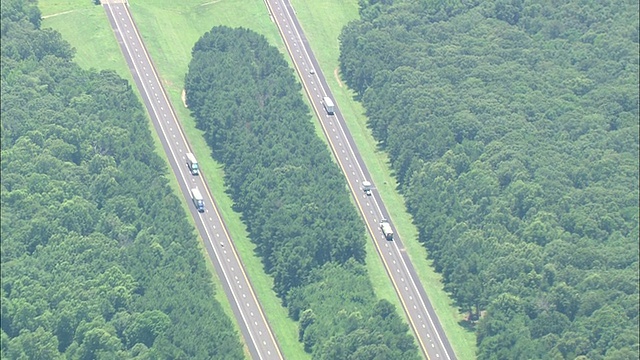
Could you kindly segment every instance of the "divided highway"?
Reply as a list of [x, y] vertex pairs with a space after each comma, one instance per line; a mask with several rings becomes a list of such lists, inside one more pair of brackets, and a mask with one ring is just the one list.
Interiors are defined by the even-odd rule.
[[444, 359], [457, 359], [449, 343], [402, 243], [394, 228], [394, 240], [387, 241], [378, 227], [382, 218], [389, 219], [389, 215], [377, 193], [367, 196], [362, 189], [362, 182], [371, 179], [340, 112], [336, 105], [334, 115], [328, 115], [323, 106], [322, 99], [326, 96], [334, 100], [330, 90], [297, 20], [295, 13], [288, 0], [264, 0], [272, 19], [276, 23], [288, 51], [299, 74], [304, 88], [319, 119], [332, 151], [343, 172], [380, 257], [398, 295], [404, 311], [415, 334], [422, 352], [429, 360]]
[[[256, 297], [215, 203], [210, 193], [202, 171], [199, 176], [192, 176], [187, 166], [186, 154], [191, 151], [180, 125], [158, 77], [155, 69], [134, 23], [125, 0], [101, 0], [118, 42], [164, 148], [183, 195], [187, 200], [198, 230], [205, 243], [206, 248], [220, 278], [252, 358], [257, 359], [284, 359], [261, 307]], [[193, 205], [190, 193], [191, 188], [199, 188], [204, 198], [205, 212], [199, 213]]]

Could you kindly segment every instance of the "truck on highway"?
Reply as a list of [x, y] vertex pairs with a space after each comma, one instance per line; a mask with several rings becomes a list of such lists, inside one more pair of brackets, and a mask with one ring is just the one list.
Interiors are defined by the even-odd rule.
[[387, 219], [382, 219], [380, 223], [380, 228], [382, 231], [382, 232], [387, 240], [393, 240], [393, 235], [394, 235], [391, 227]]
[[323, 100], [323, 105], [329, 115], [333, 115], [334, 113], [334, 104], [330, 97], [324, 97]]
[[199, 166], [197, 161], [195, 157], [192, 153], [188, 153], [186, 154], [187, 160], [187, 165], [192, 175], [198, 175], [199, 173]]
[[196, 208], [199, 212], [204, 212], [204, 200], [198, 188], [197, 187], [191, 189], [191, 194], [192, 200]]
[[367, 196], [371, 196], [371, 188], [372, 184], [368, 181], [366, 181], [366, 180], [362, 182], [363, 190]]

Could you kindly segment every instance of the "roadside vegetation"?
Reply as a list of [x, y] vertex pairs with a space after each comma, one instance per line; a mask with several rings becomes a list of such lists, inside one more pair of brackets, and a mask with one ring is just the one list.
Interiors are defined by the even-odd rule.
[[143, 108], [128, 83], [111, 71], [96, 72], [81, 69], [72, 60], [74, 51], [55, 30], [40, 30], [40, 12], [32, 2], [24, 0], [2, 0], [1, 13], [2, 66], [1, 81], [1, 236], [1, 330], [0, 357], [4, 359], [114, 358], [123, 359], [243, 359], [244, 355], [240, 341], [229, 318], [214, 299], [214, 287], [198, 248], [198, 241], [179, 200], [168, 186], [166, 164], [153, 151], [153, 143]]
[[479, 359], [555, 358], [638, 359], [638, 172], [639, 141], [638, 136], [638, 2], [629, 1], [612, 4], [593, 1], [481, 1], [458, 3], [399, 1], [389, 2], [361, 1], [360, 19], [349, 24], [341, 35], [340, 69], [346, 83], [356, 91], [365, 108], [370, 128], [382, 149], [388, 153], [394, 173], [425, 248], [461, 311], [468, 313], [467, 325], [476, 330]]
[[234, 209], [241, 213], [251, 238], [267, 272], [273, 276], [275, 290], [293, 319], [299, 322], [299, 340], [316, 359], [354, 358], [409, 359], [419, 358], [413, 339], [394, 306], [387, 301], [376, 299], [364, 264], [365, 233], [363, 224], [350, 200], [345, 181], [326, 146], [315, 133], [309, 109], [302, 99], [300, 87], [283, 55], [260, 35], [249, 30], [215, 27], [196, 43], [185, 83], [187, 103], [212, 150], [213, 156], [224, 165], [226, 187], [234, 202]]

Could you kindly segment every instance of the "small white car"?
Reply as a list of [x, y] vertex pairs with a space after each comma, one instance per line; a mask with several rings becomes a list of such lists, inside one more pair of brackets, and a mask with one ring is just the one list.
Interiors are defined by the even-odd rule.
[[315, 74], [315, 69], [312, 68], [309, 70], [310, 74], [313, 74], [311, 75]]

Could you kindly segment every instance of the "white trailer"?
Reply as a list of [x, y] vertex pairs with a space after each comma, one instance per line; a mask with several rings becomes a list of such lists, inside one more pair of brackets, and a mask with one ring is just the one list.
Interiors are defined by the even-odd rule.
[[186, 154], [187, 160], [187, 165], [192, 175], [198, 175], [199, 173], [199, 166], [197, 161], [195, 157], [192, 153], [188, 153]]
[[334, 113], [334, 104], [330, 97], [324, 97], [323, 100], [323, 105], [329, 115], [333, 115]]
[[393, 240], [393, 234], [394, 236], [392, 229], [390, 225], [386, 219], [382, 219], [380, 223], [380, 228], [382, 231], [382, 232], [387, 240]]

